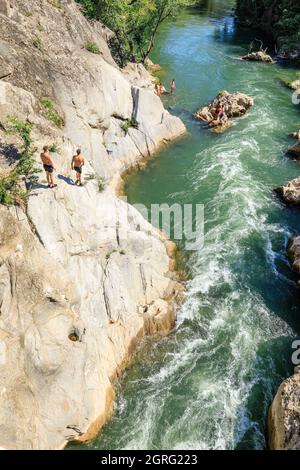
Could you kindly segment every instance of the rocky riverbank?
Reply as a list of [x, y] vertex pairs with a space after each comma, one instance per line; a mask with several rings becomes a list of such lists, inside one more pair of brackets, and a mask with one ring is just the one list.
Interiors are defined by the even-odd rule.
[[[61, 449], [70, 441], [82, 441], [95, 436], [111, 412], [114, 395], [113, 388], [114, 380], [128, 363], [140, 338], [147, 333], [167, 333], [175, 322], [174, 304], [182, 297], [182, 287], [177, 279], [172, 258], [175, 248], [133, 208], [116, 196], [115, 190], [120, 174], [158, 149], [160, 145], [184, 134], [185, 128], [181, 121], [167, 112], [154, 92], [151, 77], [142, 66], [130, 63], [123, 72], [113, 61], [107, 43], [113, 33], [97, 23], [88, 23], [73, 0], [62, 0], [58, 2], [0, 0], [0, 119], [1, 165], [16, 153], [15, 142], [4, 131], [7, 117], [13, 115], [32, 124], [34, 143], [38, 148], [45, 144], [53, 145], [58, 187], [53, 191], [46, 188], [43, 173], [29, 199], [27, 214], [19, 209], [1, 207], [0, 230], [0, 381], [2, 397], [0, 408], [0, 446], [9, 449]], [[70, 159], [77, 145], [81, 147], [88, 161], [85, 170], [89, 177], [83, 188], [72, 185]], [[99, 178], [106, 182], [106, 189], [100, 193]], [[91, 43], [97, 46], [92, 54], [88, 49]]]
[[[300, 367], [295, 367], [294, 375], [283, 382], [280, 387], [274, 399], [269, 411], [268, 422], [269, 449], [274, 450], [300, 450]], [[300, 274], [300, 237], [295, 237], [289, 242], [288, 253], [293, 271], [299, 276]], [[300, 286], [300, 279], [297, 284]]]

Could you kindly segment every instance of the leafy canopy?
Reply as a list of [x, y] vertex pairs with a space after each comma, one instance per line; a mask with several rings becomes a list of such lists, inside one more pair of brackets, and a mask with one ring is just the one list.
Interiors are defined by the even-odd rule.
[[193, 3], [189, 0], [76, 0], [83, 5], [84, 11], [87, 16], [101, 21], [115, 33], [115, 37], [109, 41], [114, 57], [120, 66], [124, 66], [128, 61], [139, 62], [144, 62], [148, 56], [154, 44], [154, 40], [160, 24], [168, 18], [175, 16], [181, 7]]

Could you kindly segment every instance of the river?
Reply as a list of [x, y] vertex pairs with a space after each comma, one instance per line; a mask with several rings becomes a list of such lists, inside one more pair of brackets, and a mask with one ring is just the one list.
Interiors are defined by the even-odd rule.
[[[203, 1], [200, 9], [184, 11], [176, 20], [165, 23], [160, 30], [151, 59], [163, 67], [161, 77], [166, 86], [174, 76], [177, 84], [175, 96], [164, 98], [165, 106], [185, 122], [190, 136], [166, 148], [142, 171], [131, 176], [127, 182], [127, 194], [130, 202], [147, 204], [158, 203], [205, 204], [205, 245], [197, 251], [183, 254], [189, 275], [186, 303], [178, 309], [178, 321], [175, 329], [168, 338], [145, 341], [132, 366], [125, 373], [117, 386], [117, 401], [114, 416], [97, 439], [83, 447], [92, 449], [266, 449], [266, 418], [269, 405], [281, 381], [291, 374], [291, 340], [300, 332], [300, 311], [299, 292], [286, 255], [286, 247], [289, 236], [300, 231], [299, 213], [283, 206], [274, 196], [272, 189], [299, 174], [299, 165], [285, 157], [286, 148], [293, 142], [286, 136], [299, 125], [299, 109], [291, 103], [291, 93], [281, 85], [278, 78], [295, 76], [290, 65], [269, 65], [243, 62], [238, 58], [247, 52], [252, 35], [236, 33], [230, 10], [235, 2]], [[255, 98], [255, 105], [247, 116], [237, 120], [224, 135], [214, 135], [192, 118], [192, 113], [223, 89], [244, 92]]]

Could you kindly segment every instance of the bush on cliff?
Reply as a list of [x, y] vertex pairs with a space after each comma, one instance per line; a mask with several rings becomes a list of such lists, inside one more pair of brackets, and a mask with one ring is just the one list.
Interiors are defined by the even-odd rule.
[[[25, 205], [28, 195], [28, 190], [36, 180], [39, 170], [35, 168], [35, 160], [33, 156], [36, 150], [33, 146], [31, 137], [32, 125], [28, 122], [24, 122], [17, 119], [16, 117], [10, 116], [7, 121], [6, 128], [6, 133], [17, 135], [22, 141], [22, 145], [20, 151], [20, 157], [17, 164], [12, 171], [7, 171], [0, 175], [0, 204], [9, 205], [17, 204], [20, 205]], [[25, 181], [25, 185], [21, 183], [23, 179]]]

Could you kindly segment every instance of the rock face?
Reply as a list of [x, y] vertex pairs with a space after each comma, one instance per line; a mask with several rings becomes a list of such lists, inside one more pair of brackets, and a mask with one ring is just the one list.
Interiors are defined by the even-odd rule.
[[291, 137], [300, 141], [300, 128], [299, 131], [291, 133], [289, 136], [290, 137]]
[[[93, 437], [106, 421], [114, 399], [113, 382], [129, 361], [139, 339], [146, 334], [167, 333], [175, 322], [174, 304], [182, 295], [182, 287], [176, 280], [172, 258], [174, 247], [133, 208], [114, 194], [123, 171], [150, 155], [163, 144], [185, 133], [185, 128], [181, 121], [167, 112], [154, 92], [151, 77], [141, 65], [131, 64], [123, 71], [118, 68], [111, 57], [106, 41], [113, 34], [98, 23], [91, 24], [84, 18], [73, 0], [54, 2], [30, 0], [9, 0], [10, 11], [0, 8], [0, 70], [9, 69], [10, 73], [0, 83], [0, 121], [3, 127], [9, 114], [33, 123], [33, 138], [36, 146], [55, 143], [58, 150], [53, 156], [56, 168], [57, 190], [47, 190], [43, 173], [28, 202], [28, 216], [14, 209], [0, 208], [0, 387], [2, 399], [0, 405], [0, 446], [9, 449], [61, 449], [71, 440], [81, 441]], [[86, 183], [81, 189], [74, 186], [69, 161], [79, 145], [88, 160], [84, 172]], [[50, 100], [56, 113], [64, 118], [65, 126], [59, 129], [41, 102], [41, 97]], [[0, 150], [2, 164], [14, 143], [0, 127]], [[95, 42], [101, 53], [93, 54], [84, 49], [87, 42]], [[106, 179], [106, 190], [99, 192], [98, 177]], [[129, 123], [134, 119], [136, 124], [133, 128]]]
[[288, 182], [284, 185], [280, 187], [279, 187], [274, 190], [279, 196], [286, 204], [297, 205], [300, 203], [300, 178], [295, 179]]
[[299, 159], [300, 157], [300, 144], [297, 144], [292, 147], [288, 149], [288, 154], [293, 157], [297, 159]]
[[[254, 100], [250, 97], [244, 94], [237, 92], [233, 93], [229, 93], [225, 91], [218, 94], [216, 98], [210, 103], [206, 106], [198, 110], [194, 115], [195, 118], [207, 123], [210, 123], [211, 126], [217, 125], [216, 118], [217, 120], [217, 114], [216, 110], [219, 103], [224, 107], [227, 118], [234, 118], [243, 116], [247, 111], [254, 104]], [[228, 127], [226, 123], [224, 127]]]
[[294, 237], [290, 242], [288, 250], [288, 254], [290, 259], [292, 263], [292, 268], [295, 273], [300, 274], [300, 237], [298, 236], [299, 237]]
[[[283, 382], [280, 387], [269, 410], [268, 425], [269, 446], [271, 450], [300, 450], [300, 368], [296, 366], [294, 376]], [[294, 238], [289, 242], [288, 253], [292, 266], [294, 272], [300, 275], [300, 236]], [[300, 287], [300, 280], [298, 284]]]
[[297, 368], [295, 375], [282, 383], [270, 408], [268, 422], [269, 449], [274, 450], [300, 450], [300, 372]]
[[300, 80], [296, 80], [294, 81], [290, 84], [290, 88], [296, 91], [299, 90], [300, 90]]
[[259, 51], [257, 52], [253, 52], [246, 55], [241, 58], [244, 60], [249, 61], [253, 61], [269, 63], [274, 63], [274, 62], [271, 56], [267, 54], [263, 51]]

